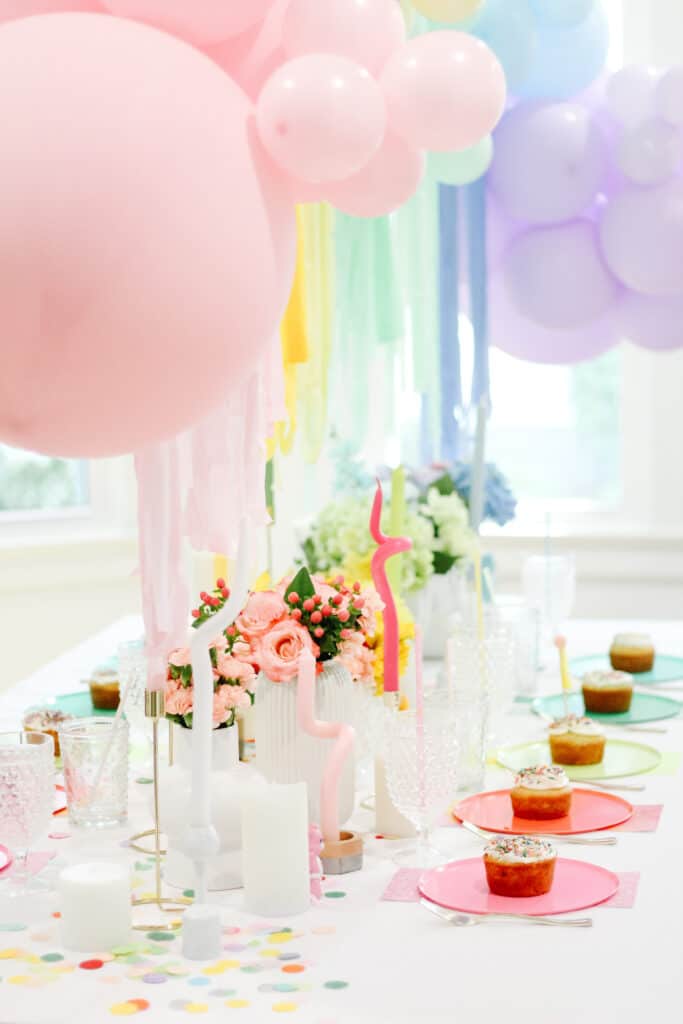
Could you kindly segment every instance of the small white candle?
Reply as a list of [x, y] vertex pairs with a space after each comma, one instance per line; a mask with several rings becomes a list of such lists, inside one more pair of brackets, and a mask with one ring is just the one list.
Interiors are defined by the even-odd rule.
[[244, 790], [242, 804], [242, 846], [243, 880], [246, 906], [249, 911], [264, 916], [285, 916], [304, 912], [311, 905], [308, 845], [308, 808], [307, 787], [305, 783], [286, 785], [255, 783]]
[[375, 758], [375, 824], [376, 832], [382, 835], [397, 838], [412, 838], [417, 834], [414, 827], [396, 807], [390, 796], [386, 779], [386, 771], [384, 761], [380, 758]]
[[104, 952], [129, 941], [132, 922], [131, 903], [131, 881], [128, 867], [120, 863], [95, 861], [67, 866], [60, 874], [58, 884], [61, 915], [61, 941], [65, 948], [80, 952]]

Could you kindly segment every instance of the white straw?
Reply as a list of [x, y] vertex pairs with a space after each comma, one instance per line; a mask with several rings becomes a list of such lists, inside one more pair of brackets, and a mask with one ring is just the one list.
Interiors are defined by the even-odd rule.
[[104, 771], [115, 740], [117, 731], [124, 711], [133, 680], [132, 676], [128, 681], [120, 698], [119, 704], [112, 725], [110, 734], [97, 771], [88, 802], [91, 807], [93, 804], [103, 777]]

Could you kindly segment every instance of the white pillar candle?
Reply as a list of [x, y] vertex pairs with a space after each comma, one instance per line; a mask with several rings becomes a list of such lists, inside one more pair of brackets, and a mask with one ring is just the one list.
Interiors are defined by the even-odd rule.
[[307, 787], [304, 782], [289, 785], [267, 784], [253, 784], [244, 790], [242, 804], [242, 837], [243, 879], [246, 908], [251, 912], [265, 916], [285, 916], [304, 912], [311, 904], [308, 844], [308, 806]]
[[105, 952], [116, 946], [125, 944], [129, 941], [132, 922], [131, 905], [131, 881], [128, 867], [119, 863], [96, 861], [71, 865], [62, 870], [58, 882], [61, 916], [61, 941], [65, 948], [80, 952]]
[[386, 769], [383, 759], [375, 758], [375, 827], [377, 833], [387, 837], [400, 838], [412, 838], [417, 834], [414, 827], [397, 808], [391, 798], [386, 779]]

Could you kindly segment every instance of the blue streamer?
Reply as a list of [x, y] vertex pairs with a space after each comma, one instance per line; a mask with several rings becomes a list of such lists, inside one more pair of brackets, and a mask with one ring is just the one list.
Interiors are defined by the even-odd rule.
[[431, 415], [429, 395], [426, 391], [420, 394], [420, 418], [418, 450], [419, 465], [423, 466], [427, 466], [433, 463], [435, 459], [434, 443], [431, 420]]
[[439, 185], [439, 342], [441, 403], [440, 422], [441, 458], [451, 463], [457, 460], [459, 444], [458, 427], [454, 413], [462, 404], [459, 320], [458, 269], [458, 189], [449, 185]]
[[471, 399], [472, 405], [478, 405], [483, 398], [489, 399], [490, 389], [488, 339], [488, 301], [486, 235], [486, 177], [484, 176], [467, 187], [467, 227], [469, 270], [470, 309], [474, 338], [474, 362]]

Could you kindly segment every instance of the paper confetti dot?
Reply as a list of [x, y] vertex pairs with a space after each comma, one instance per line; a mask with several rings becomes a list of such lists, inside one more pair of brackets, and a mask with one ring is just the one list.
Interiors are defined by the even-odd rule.
[[345, 891], [332, 890], [324, 893], [325, 897], [331, 899], [338, 899], [343, 898], [347, 895]]
[[219, 998], [228, 998], [234, 996], [237, 990], [231, 989], [214, 989], [207, 994], [212, 997]]
[[20, 955], [21, 951], [17, 949], [12, 948], [8, 949], [0, 950], [0, 960], [7, 959], [15, 959]]
[[223, 928], [223, 933], [228, 935], [232, 935], [239, 934], [241, 930], [239, 927], [233, 926], [228, 926]]
[[105, 952], [97, 952], [93, 955], [92, 959], [97, 959], [101, 960], [103, 964], [114, 961], [115, 957], [111, 953]]
[[50, 963], [62, 961], [64, 960], [64, 956], [56, 951], [52, 953], [47, 953], [42, 955], [40, 959], [45, 962]]
[[195, 894], [195, 893], [194, 889], [187, 889], [183, 891], [183, 896], [187, 898], [194, 898]]
[[273, 1005], [272, 1008], [274, 1012], [283, 1013], [296, 1011], [298, 1008], [298, 1004], [288, 1001], [282, 1001]]
[[149, 1009], [150, 1004], [147, 1000], [143, 999], [132, 999], [127, 1002], [136, 1005], [139, 1011], [143, 1011]]
[[53, 932], [34, 932], [30, 934], [30, 939], [35, 942], [45, 942], [50, 941], [53, 937]]
[[7, 979], [8, 983], [12, 984], [21, 985], [30, 983], [31, 979], [27, 976], [17, 975], [19, 976], [12, 976]]
[[223, 947], [226, 951], [231, 952], [241, 952], [248, 948], [243, 944], [225, 944]]
[[0, 923], [0, 931], [9, 932], [18, 932], [26, 930], [29, 926], [25, 923], [19, 922], [12, 922], [10, 923]]
[[57, 912], [53, 912], [51, 916], [56, 919], [60, 919], [61, 917], [61, 912], [55, 911]]
[[48, 838], [55, 840], [63, 840], [71, 838], [71, 834], [67, 832], [52, 832], [48, 834]]
[[208, 1004], [195, 1002], [189, 1002], [184, 1005], [184, 1011], [191, 1013], [207, 1013], [209, 1008]]
[[246, 1008], [250, 1005], [249, 1000], [243, 999], [233, 999], [226, 1001], [225, 1005], [229, 1008], [234, 1009], [239, 1009]]
[[147, 933], [146, 937], [151, 940], [158, 942], [172, 942], [177, 937], [171, 933], [154, 931]]
[[282, 972], [291, 974], [303, 972], [305, 969], [303, 965], [297, 964], [287, 964], [281, 968]]
[[273, 984], [273, 989], [278, 992], [286, 993], [297, 991], [299, 990], [299, 986], [289, 983], [279, 983], [274, 985]]
[[167, 965], [164, 969], [168, 975], [176, 977], [183, 977], [187, 976], [190, 972], [186, 968], [181, 965], [175, 965]]
[[280, 954], [281, 951], [276, 948], [274, 949], [266, 949], [261, 951], [260, 956], [267, 958], [277, 958]]
[[116, 956], [126, 956], [133, 953], [137, 950], [138, 946], [128, 945], [119, 946], [115, 947], [110, 951]]
[[234, 959], [226, 959], [219, 961], [224, 969], [232, 969], [241, 967], [241, 961]]
[[136, 783], [144, 785], [150, 784], [154, 783], [152, 778], [141, 776], [136, 778]]
[[259, 973], [262, 969], [262, 965], [258, 964], [246, 964], [240, 967], [241, 972], [246, 973]]
[[109, 1011], [112, 1015], [121, 1016], [125, 1016], [137, 1014], [139, 1011], [138, 1007], [132, 1002], [128, 1001], [117, 1003], [111, 1006]]
[[166, 974], [156, 973], [148, 973], [142, 976], [142, 980], [144, 983], [151, 984], [159, 984], [166, 983], [168, 980]]
[[96, 970], [102, 968], [104, 965], [102, 960], [93, 958], [88, 960], [82, 961], [79, 965], [80, 968], [84, 970]]
[[280, 953], [278, 957], [279, 961], [288, 961], [293, 960], [300, 959], [301, 954], [294, 952], [288, 952], [286, 953]]
[[336, 980], [332, 980], [324, 983], [324, 987], [327, 989], [338, 990], [348, 987], [349, 983], [345, 981]]
[[332, 934], [336, 932], [336, 926], [319, 926], [312, 930], [313, 934], [319, 935], [323, 935]]
[[195, 986], [202, 986], [210, 984], [210, 979], [206, 977], [193, 977], [188, 980], [188, 984]]

